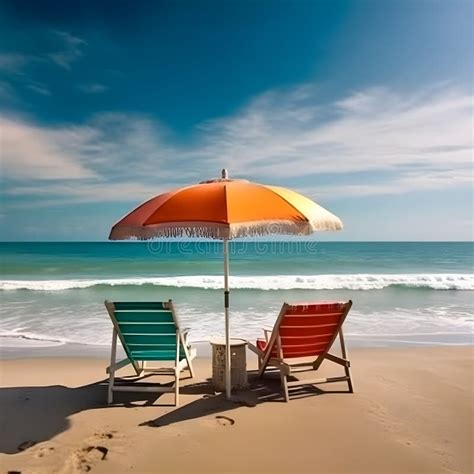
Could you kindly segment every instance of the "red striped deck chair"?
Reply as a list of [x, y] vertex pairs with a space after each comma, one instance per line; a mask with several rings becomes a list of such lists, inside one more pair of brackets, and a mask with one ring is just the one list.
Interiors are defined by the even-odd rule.
[[[353, 386], [350, 369], [350, 363], [347, 356], [342, 327], [345, 319], [352, 305], [352, 301], [347, 302], [323, 302], [307, 304], [291, 304], [284, 303], [274, 326], [273, 331], [265, 330], [265, 339], [258, 339], [256, 345], [249, 343], [249, 348], [257, 354], [259, 361], [259, 376], [262, 377], [269, 366], [279, 368], [284, 398], [289, 402], [289, 388], [303, 385], [323, 383], [347, 381], [349, 392], [353, 393]], [[344, 367], [345, 376], [304, 380], [288, 381], [288, 377], [294, 378], [295, 373], [317, 370], [325, 359]], [[342, 357], [328, 353], [337, 337], [339, 338]]]

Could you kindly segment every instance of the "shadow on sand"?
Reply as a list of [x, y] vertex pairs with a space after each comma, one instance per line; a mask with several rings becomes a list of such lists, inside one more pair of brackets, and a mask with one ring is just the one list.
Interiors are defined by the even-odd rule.
[[[56, 385], [52, 386], [10, 387], [0, 389], [0, 453], [13, 454], [26, 450], [38, 443], [46, 441], [68, 429], [71, 423], [69, 417], [78, 412], [106, 407], [107, 380], [102, 380], [95, 383], [75, 388]], [[221, 414], [239, 407], [254, 407], [263, 402], [284, 402], [281, 393], [279, 379], [266, 378], [263, 380], [258, 378], [255, 373], [249, 373], [249, 389], [233, 394], [232, 400], [227, 400], [224, 394], [214, 394], [210, 380], [181, 386], [180, 394], [200, 397], [157, 418], [140, 424], [140, 426], [160, 427], [183, 421], [214, 415], [221, 424], [233, 424], [233, 419]], [[126, 407], [167, 406], [159, 403], [160, 394], [138, 393], [116, 393], [114, 406]], [[325, 393], [313, 386], [305, 386], [304, 389], [292, 394], [292, 398], [300, 398]], [[123, 377], [129, 381], [134, 377]], [[183, 396], [182, 403], [186, 400]]]
[[[230, 417], [222, 414], [240, 407], [253, 407], [266, 402], [286, 403], [281, 392], [279, 373], [267, 375], [262, 379], [258, 377], [256, 371], [251, 371], [249, 375], [249, 389], [233, 393], [231, 401], [227, 399], [224, 393], [214, 394], [210, 379], [202, 383], [188, 385], [182, 388], [181, 393], [186, 394], [203, 394], [203, 396], [155, 419], [149, 420], [140, 424], [140, 426], [161, 427], [188, 420], [214, 415], [218, 422], [222, 424], [234, 424], [234, 420]], [[296, 389], [292, 389], [291, 400], [300, 399], [328, 393], [348, 393], [347, 390], [323, 390], [311, 384], [300, 386]]]

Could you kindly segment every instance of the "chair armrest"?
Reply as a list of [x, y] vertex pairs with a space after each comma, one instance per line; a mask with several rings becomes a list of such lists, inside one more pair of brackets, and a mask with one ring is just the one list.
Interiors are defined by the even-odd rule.
[[247, 341], [248, 347], [251, 351], [258, 355], [261, 358], [263, 358], [265, 354], [263, 351], [253, 344], [251, 342]]
[[185, 328], [181, 330], [181, 333], [184, 341], [187, 343], [188, 336], [190, 331], [190, 328]]
[[350, 367], [350, 361], [335, 355], [328, 353], [327, 352], [324, 356], [324, 358], [340, 365], [342, 365], [348, 368]]
[[114, 364], [106, 368], [106, 373], [109, 374], [112, 372], [114, 372], [131, 363], [131, 361], [127, 358], [119, 362], [117, 362]]

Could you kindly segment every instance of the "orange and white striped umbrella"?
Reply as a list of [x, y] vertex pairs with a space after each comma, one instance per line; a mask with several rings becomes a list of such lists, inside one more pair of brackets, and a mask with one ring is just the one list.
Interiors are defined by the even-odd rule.
[[157, 237], [178, 237], [183, 236], [222, 239], [270, 234], [307, 234], [322, 230], [342, 230], [342, 223], [339, 218], [308, 198], [294, 191], [281, 187], [258, 184], [244, 180], [230, 180], [223, 171], [224, 178], [206, 181], [159, 195], [142, 204], [123, 218], [113, 226], [109, 239], [116, 240], [131, 238], [146, 239]]

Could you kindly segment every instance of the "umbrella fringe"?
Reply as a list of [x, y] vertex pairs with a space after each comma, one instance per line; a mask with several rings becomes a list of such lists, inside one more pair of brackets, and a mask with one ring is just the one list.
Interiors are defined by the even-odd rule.
[[219, 239], [232, 239], [242, 237], [256, 237], [268, 235], [308, 235], [315, 231], [334, 230], [339, 230], [343, 227], [339, 223], [332, 220], [313, 222], [300, 221], [300, 222], [274, 220], [276, 221], [262, 221], [248, 222], [236, 224], [205, 224], [201, 223], [191, 224], [182, 224], [178, 223], [149, 225], [143, 226], [124, 226], [114, 227], [110, 234], [109, 239], [114, 240], [119, 240], [129, 238], [134, 238], [140, 240], [146, 240], [156, 238], [177, 238], [181, 237], [196, 238]]

